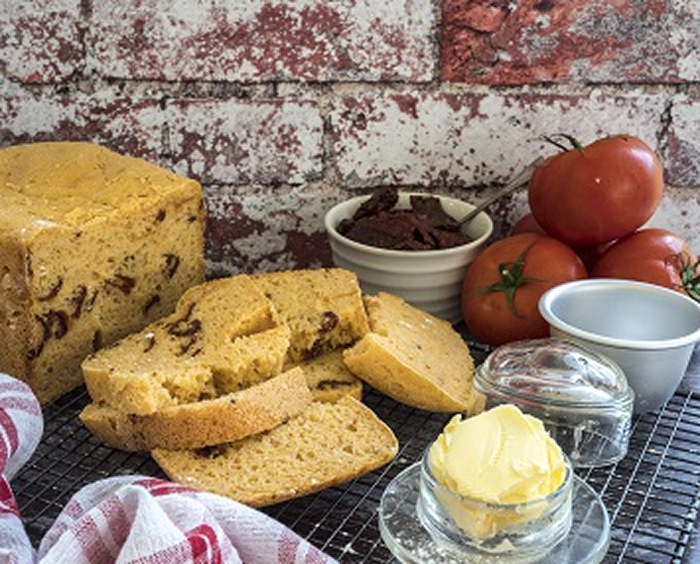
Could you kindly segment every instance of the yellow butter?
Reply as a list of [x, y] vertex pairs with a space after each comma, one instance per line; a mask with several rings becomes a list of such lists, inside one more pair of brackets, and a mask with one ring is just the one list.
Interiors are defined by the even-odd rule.
[[523, 413], [514, 405], [501, 405], [472, 418], [462, 419], [460, 415], [455, 415], [432, 446], [430, 452], [431, 469], [437, 480], [451, 491], [482, 502], [504, 504], [517, 504], [545, 497], [556, 490], [564, 480], [566, 468], [561, 449], [548, 433], [540, 420]]
[[548, 433], [540, 420], [523, 413], [514, 405], [502, 405], [465, 420], [459, 415], [454, 416], [431, 447], [429, 453], [430, 470], [437, 481], [457, 497], [438, 493], [438, 497], [460, 527], [472, 537], [487, 538], [510, 526], [537, 518], [546, 508], [546, 504], [536, 504], [510, 509], [505, 507], [540, 501], [561, 487], [566, 477], [566, 465], [561, 449]]

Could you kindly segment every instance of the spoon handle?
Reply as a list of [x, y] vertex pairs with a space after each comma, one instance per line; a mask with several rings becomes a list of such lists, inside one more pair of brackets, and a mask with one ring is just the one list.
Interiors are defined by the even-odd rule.
[[496, 201], [504, 196], [509, 194], [527, 183], [532, 175], [536, 167], [540, 165], [544, 157], [539, 157], [534, 160], [522, 170], [512, 179], [498, 192], [480, 204], [467, 214], [459, 221], [459, 225], [461, 226], [472, 220], [477, 215], [483, 211]]

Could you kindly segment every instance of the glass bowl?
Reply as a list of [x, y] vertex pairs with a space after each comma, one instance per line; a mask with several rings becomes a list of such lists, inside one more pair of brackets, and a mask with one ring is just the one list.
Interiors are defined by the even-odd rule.
[[428, 449], [420, 462], [419, 496], [416, 508], [419, 520], [437, 544], [469, 561], [476, 557], [487, 555], [509, 560], [515, 558], [519, 562], [531, 562], [541, 559], [567, 536], [572, 522], [572, 506], [573, 470], [569, 461], [565, 459], [566, 471], [564, 481], [556, 491], [543, 498], [519, 504], [504, 504], [488, 503], [463, 496], [451, 491], [438, 482], [430, 468]]

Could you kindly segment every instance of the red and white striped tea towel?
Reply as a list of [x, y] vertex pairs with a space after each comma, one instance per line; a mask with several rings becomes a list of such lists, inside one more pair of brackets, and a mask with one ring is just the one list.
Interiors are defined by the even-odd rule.
[[[198, 563], [295, 564], [331, 564], [335, 561], [279, 522], [261, 512], [229, 499], [151, 477], [130, 475], [108, 478], [85, 486], [73, 496], [42, 540], [37, 552], [33, 550], [23, 529], [12, 493], [4, 479], [0, 488], [0, 563], [79, 564], [109, 563], [158, 564]], [[0, 373], [0, 431], [3, 437], [11, 436], [13, 428], [18, 440], [4, 442], [15, 446], [0, 452], [0, 472], [4, 473], [3, 467], [17, 470], [28, 458], [36, 447], [42, 430], [41, 412], [28, 387]], [[2, 462], [4, 451], [11, 453]], [[23, 406], [19, 415], [15, 406]], [[26, 437], [28, 447], [22, 444]]]
[[8, 482], [30, 458], [40, 441], [43, 431], [43, 421], [41, 408], [33, 393], [27, 385], [0, 372], [0, 563], [22, 564], [33, 561], [34, 551], [21, 522], [17, 505]]
[[41, 564], [57, 563], [136, 562], [143, 564], [166, 564], [182, 562], [205, 563], [292, 563], [319, 564], [334, 562], [287, 528], [267, 515], [231, 500], [161, 480], [147, 477], [128, 476], [109, 478], [86, 486], [73, 497], [42, 541], [38, 553]]

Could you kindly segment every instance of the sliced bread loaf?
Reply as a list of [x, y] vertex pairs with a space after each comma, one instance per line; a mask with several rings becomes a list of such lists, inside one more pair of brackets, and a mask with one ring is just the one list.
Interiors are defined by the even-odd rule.
[[148, 415], [128, 414], [107, 405], [92, 403], [85, 407], [79, 416], [84, 425], [96, 436], [112, 447], [128, 451], [147, 451], [155, 448], [176, 449], [198, 448], [237, 440], [271, 429], [303, 411], [312, 399], [303, 370], [297, 367], [249, 388], [213, 399], [167, 407]]
[[367, 333], [369, 328], [358, 280], [353, 272], [339, 268], [295, 270], [255, 274], [251, 275], [252, 281], [273, 303], [283, 322], [291, 330], [291, 342], [287, 357], [288, 362], [298, 362], [334, 349], [352, 344]]
[[232, 498], [252, 506], [263, 506], [308, 494], [349, 480], [369, 472], [391, 461], [398, 452], [398, 442], [391, 429], [376, 416], [372, 410], [352, 397], [346, 396], [335, 403], [313, 402], [299, 415], [269, 431], [235, 442], [198, 450], [172, 450], [156, 449], [150, 454], [172, 480], [190, 486]]
[[332, 351], [302, 362], [298, 366], [302, 367], [309, 387], [315, 401], [336, 401], [345, 395], [350, 395], [356, 399], [361, 400], [363, 391], [362, 381], [349, 370], [343, 360], [343, 348]]
[[200, 184], [145, 161], [121, 155], [91, 142], [40, 142], [1, 148], [0, 155], [0, 370], [27, 382], [41, 403], [46, 403], [82, 384], [81, 362], [87, 355], [174, 311], [175, 303], [187, 288], [204, 281], [205, 208]]
[[280, 373], [289, 344], [289, 329], [281, 323], [273, 305], [245, 274], [204, 283], [189, 289], [178, 302], [175, 313], [150, 324], [140, 332], [129, 335], [112, 346], [91, 355], [81, 364], [87, 388], [94, 402], [108, 405], [127, 413], [146, 415], [168, 406], [214, 398], [258, 383]]
[[472, 414], [482, 410], [484, 406], [484, 397], [473, 389], [474, 364], [468, 346], [450, 324], [416, 308], [400, 298], [380, 291], [376, 296], [365, 296], [365, 303], [370, 323], [371, 331], [356, 344], [344, 352], [344, 361], [351, 371], [371, 386], [398, 401], [417, 408], [439, 412], [464, 412]]

